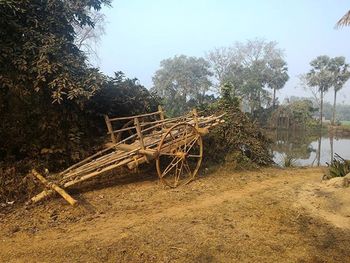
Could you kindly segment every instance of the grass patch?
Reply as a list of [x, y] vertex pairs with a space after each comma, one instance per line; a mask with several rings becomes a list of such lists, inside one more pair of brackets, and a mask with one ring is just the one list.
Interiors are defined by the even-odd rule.
[[341, 121], [341, 125], [343, 126], [347, 126], [350, 127], [350, 121]]

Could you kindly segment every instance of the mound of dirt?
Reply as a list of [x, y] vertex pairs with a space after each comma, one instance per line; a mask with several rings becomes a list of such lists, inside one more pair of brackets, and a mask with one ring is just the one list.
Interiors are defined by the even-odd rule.
[[329, 187], [341, 188], [345, 188], [349, 187], [350, 183], [350, 173], [343, 177], [335, 177], [324, 181], [324, 184]]
[[350, 174], [345, 177], [337, 177], [319, 182], [309, 183], [304, 185], [298, 196], [300, 205], [310, 211], [315, 216], [321, 218], [338, 227], [346, 229], [350, 229], [350, 208], [349, 204], [350, 196], [350, 189], [348, 188], [350, 185]]

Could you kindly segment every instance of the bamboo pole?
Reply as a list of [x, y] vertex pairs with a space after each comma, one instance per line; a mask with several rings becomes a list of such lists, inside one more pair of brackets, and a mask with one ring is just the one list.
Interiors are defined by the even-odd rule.
[[196, 109], [193, 109], [192, 112], [195, 125], [195, 127], [198, 131], [199, 125], [198, 118], [198, 114]]
[[112, 118], [108, 119], [111, 121], [124, 120], [130, 120], [136, 118], [145, 117], [159, 114], [160, 112], [158, 111], [156, 112], [148, 113], [144, 114], [131, 116], [121, 117]]
[[158, 105], [158, 110], [160, 114], [159, 113], [160, 117], [160, 120], [164, 120], [165, 119], [164, 112], [161, 106], [162, 105]]
[[[50, 182], [40, 174], [34, 169], [32, 169], [31, 173], [48, 188], [52, 189], [62, 196], [67, 202], [73, 206], [74, 206], [77, 204], [77, 200], [76, 200], [72, 197], [65, 191], [62, 188], [55, 184], [51, 182]], [[46, 194], [45, 196], [42, 197], [46, 197]], [[33, 199], [32, 200], [33, 202]]]
[[113, 143], [116, 143], [116, 139], [113, 132], [113, 128], [111, 122], [111, 121], [108, 116], [109, 115], [104, 115], [105, 121], [107, 126], [108, 132], [111, 136], [111, 139]]
[[117, 133], [130, 130], [135, 129], [135, 126], [133, 126], [131, 127], [124, 128], [117, 130], [112, 130], [111, 132], [109, 131], [108, 130], [108, 134], [115, 133]]

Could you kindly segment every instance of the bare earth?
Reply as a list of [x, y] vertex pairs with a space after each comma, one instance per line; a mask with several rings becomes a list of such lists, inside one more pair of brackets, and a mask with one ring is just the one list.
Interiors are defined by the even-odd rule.
[[[350, 188], [338, 189], [328, 187], [321, 183], [322, 168], [294, 169], [286, 169], [269, 168], [258, 171], [230, 172], [228, 167], [223, 167], [213, 171], [208, 171], [197, 180], [186, 186], [171, 190], [163, 188], [157, 181], [153, 173], [148, 176], [129, 175], [127, 179], [114, 179], [107, 177], [75, 191], [74, 197], [79, 200], [80, 206], [73, 208], [57, 197], [46, 201], [42, 204], [24, 208], [18, 208], [15, 212], [5, 215], [0, 213], [0, 262], [350, 262]], [[100, 184], [100, 189], [90, 190]]]

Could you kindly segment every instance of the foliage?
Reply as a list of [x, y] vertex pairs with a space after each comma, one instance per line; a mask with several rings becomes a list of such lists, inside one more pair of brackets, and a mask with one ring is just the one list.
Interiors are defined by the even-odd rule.
[[15, 202], [15, 204], [20, 203], [28, 199], [34, 193], [36, 189], [36, 185], [34, 181], [28, 176], [24, 176], [32, 166], [38, 164], [25, 160], [14, 164], [4, 163], [0, 162], [0, 206], [6, 206], [7, 202]]
[[312, 68], [306, 75], [305, 78], [308, 86], [313, 87], [317, 87], [318, 91], [320, 94], [320, 123], [322, 127], [323, 110], [323, 107], [324, 93], [328, 91], [332, 85], [332, 81], [333, 79], [332, 74], [330, 70], [330, 66], [331, 60], [329, 57], [324, 55], [325, 56], [319, 56], [315, 59], [311, 61], [310, 66], [311, 64]]
[[[269, 106], [272, 100], [275, 105], [276, 97], [275, 99], [276, 90], [282, 88], [289, 78], [287, 71], [287, 65], [283, 58], [283, 52], [277, 47], [277, 42], [266, 42], [265, 40], [255, 39], [244, 43], [240, 42], [236, 42], [233, 46], [215, 49], [208, 53], [207, 58], [211, 64], [217, 82], [216, 87], [221, 87], [226, 83], [230, 83], [233, 87], [235, 95], [241, 97], [246, 101], [248, 101], [251, 113], [258, 109], [264, 105]], [[271, 94], [264, 88], [271, 88], [273, 91], [273, 97], [271, 100]]]
[[92, 21], [86, 10], [92, 9], [99, 10], [103, 4], [109, 4], [111, 0], [73, 1], [43, 1], [39, 0], [23, 1], [0, 1], [0, 25], [2, 29], [0, 33], [0, 86], [3, 93], [9, 93], [25, 99], [35, 94], [39, 97], [43, 94], [49, 94], [55, 102], [61, 103], [63, 98], [74, 99], [82, 99], [91, 97], [99, 88], [104, 79], [97, 69], [87, 68], [85, 56], [74, 43], [75, 32], [72, 24], [83, 26], [94, 26]]
[[4, 159], [10, 161], [17, 161], [25, 158], [29, 158], [46, 160], [46, 164], [48, 169], [65, 166], [80, 159], [86, 155], [94, 151], [101, 141], [100, 137], [106, 134], [106, 129], [103, 117], [104, 114], [117, 116], [155, 111], [159, 102], [157, 98], [149, 93], [147, 89], [137, 83], [137, 79], [131, 79], [125, 78], [121, 72], [117, 72], [114, 77], [107, 80], [105, 85], [100, 88], [98, 92], [85, 103], [84, 107], [80, 107], [71, 101], [64, 100], [60, 105], [55, 105], [49, 104], [44, 108], [36, 107], [36, 99], [27, 103], [21, 103], [17, 97], [9, 97], [7, 102], [12, 106], [11, 110], [5, 111], [1, 117], [4, 121], [0, 123], [0, 136], [7, 139], [0, 142], [0, 156]]
[[287, 168], [295, 167], [297, 165], [296, 158], [292, 155], [286, 154], [285, 156], [284, 154], [282, 161], [281, 166]]
[[78, 48], [84, 52], [88, 56], [89, 60], [93, 60], [98, 61], [99, 57], [97, 51], [98, 45], [102, 37], [105, 33], [105, 29], [104, 27], [106, 23], [105, 15], [100, 12], [93, 10], [95, 11], [88, 11], [88, 14], [91, 20], [94, 25], [93, 27], [88, 25], [81, 26], [80, 24], [73, 25], [75, 32], [75, 38], [74, 42]]
[[268, 71], [267, 75], [268, 81], [267, 80], [268, 85], [273, 91], [273, 100], [272, 98], [273, 107], [275, 107], [276, 103], [276, 90], [278, 90], [282, 89], [289, 78], [289, 76], [287, 72], [288, 71], [287, 64], [282, 58], [275, 58], [268, 61], [268, 67], [267, 71]]
[[314, 108], [312, 101], [308, 100], [299, 100], [297, 101], [291, 102], [288, 106], [291, 110], [293, 115], [294, 121], [306, 127], [314, 127], [315, 123], [315, 121], [313, 117], [315, 111], [317, 111], [317, 108]]
[[326, 179], [328, 179], [336, 177], [343, 177], [349, 173], [350, 173], [350, 160], [346, 160], [337, 154], [335, 154], [335, 156], [329, 165], [329, 163], [327, 163], [328, 169], [328, 173], [323, 177]]
[[28, 196], [33, 187], [30, 180], [25, 176], [30, 169], [34, 167], [48, 168], [50, 172], [60, 171], [65, 167], [99, 150], [106, 137], [106, 128], [103, 115], [118, 116], [143, 113], [149, 111], [156, 111], [159, 104], [159, 99], [153, 95], [135, 79], [126, 78], [121, 72], [117, 72], [113, 78], [108, 78], [106, 82], [89, 101], [85, 103], [84, 107], [80, 107], [71, 101], [65, 100], [59, 105], [50, 104], [44, 108], [37, 107], [35, 101], [28, 103], [20, 103], [17, 97], [11, 97], [9, 103], [14, 106], [0, 117], [6, 121], [0, 123], [0, 136], [7, 139], [0, 141], [0, 159], [4, 161], [0, 165], [0, 202], [5, 202], [14, 198], [19, 201]]
[[238, 100], [226, 95], [228, 94], [229, 86], [224, 87], [224, 96], [215, 103], [208, 105], [203, 105], [199, 110], [204, 110], [207, 114], [211, 114], [221, 112], [227, 113], [224, 117], [225, 122], [214, 129], [205, 137], [204, 144], [206, 151], [204, 157], [206, 161], [220, 162], [229, 161], [236, 162], [239, 167], [243, 162], [246, 169], [258, 165], [268, 165], [272, 163], [272, 157], [268, 149], [269, 149], [270, 142], [262, 133], [259, 127], [244, 113], [238, 108]]
[[350, 24], [350, 10], [337, 22], [336, 27], [339, 28], [345, 26], [349, 26]]
[[123, 73], [119, 71], [114, 73], [114, 77], [110, 78], [109, 79], [105, 86], [96, 93], [87, 103], [85, 112], [91, 124], [89, 129], [94, 130], [95, 132], [95, 137], [105, 134], [106, 130], [105, 124], [103, 116], [106, 114], [110, 116], [127, 116], [139, 114], [147, 112], [152, 112], [157, 111], [157, 108], [160, 103], [160, 99], [156, 95], [151, 93], [143, 86], [139, 84], [137, 79], [130, 79], [125, 77]]
[[209, 68], [209, 63], [205, 60], [203, 58], [189, 57], [182, 55], [160, 61], [161, 68], [157, 71], [153, 77], [153, 82], [154, 86], [151, 90], [163, 99], [168, 114], [172, 116], [181, 114], [188, 111], [188, 102], [192, 100], [191, 104], [198, 104], [203, 103], [206, 98], [206, 93], [211, 85], [210, 77], [212, 74]]

